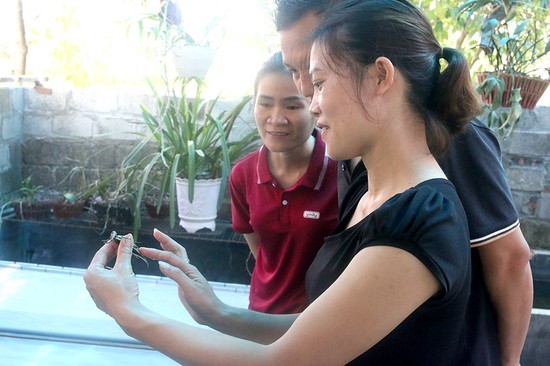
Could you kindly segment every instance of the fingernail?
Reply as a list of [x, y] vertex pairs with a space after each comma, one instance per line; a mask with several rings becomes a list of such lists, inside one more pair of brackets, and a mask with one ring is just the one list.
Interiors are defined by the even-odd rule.
[[162, 270], [162, 269], [166, 270], [170, 268], [170, 265], [167, 263], [163, 261], [158, 261], [159, 268]]

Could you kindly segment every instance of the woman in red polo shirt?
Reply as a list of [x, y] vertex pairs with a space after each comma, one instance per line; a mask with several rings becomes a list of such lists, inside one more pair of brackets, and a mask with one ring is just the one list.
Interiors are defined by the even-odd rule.
[[230, 178], [233, 230], [243, 234], [256, 261], [252, 275], [249, 308], [260, 312], [278, 314], [298, 313], [305, 309], [307, 302], [304, 284], [306, 272], [327, 235], [331, 232], [337, 222], [337, 164], [325, 154], [325, 144], [315, 128], [315, 120], [308, 112], [309, 102], [297, 89], [292, 79], [292, 75], [283, 64], [281, 53], [277, 52], [269, 59], [258, 72], [254, 86], [255, 96], [254, 115], [263, 144], [260, 149], [240, 160], [232, 170]]

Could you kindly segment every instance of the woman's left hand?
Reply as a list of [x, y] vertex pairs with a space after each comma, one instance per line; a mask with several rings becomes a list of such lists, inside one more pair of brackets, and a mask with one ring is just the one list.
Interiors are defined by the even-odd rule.
[[[98, 250], [84, 275], [84, 279], [87, 289], [98, 308], [117, 320], [117, 316], [123, 316], [132, 306], [140, 306], [139, 299], [139, 287], [134, 275], [131, 263], [133, 244], [134, 244], [132, 235], [128, 234], [121, 240], [119, 244], [112, 240], [108, 241], [103, 247]], [[113, 269], [107, 267], [108, 261], [116, 256], [116, 260]]]

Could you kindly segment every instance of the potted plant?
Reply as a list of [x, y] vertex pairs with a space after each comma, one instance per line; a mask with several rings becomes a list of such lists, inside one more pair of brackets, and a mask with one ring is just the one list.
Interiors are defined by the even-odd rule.
[[[550, 51], [550, 39], [547, 22], [549, 11], [545, 6], [539, 6], [537, 2], [471, 0], [466, 2], [459, 8], [459, 12], [469, 17], [477, 15], [484, 17], [480, 31], [480, 40], [478, 46], [485, 56], [492, 70], [478, 73], [479, 90], [483, 99], [489, 106], [487, 120], [489, 126], [495, 129], [503, 136], [508, 136], [516, 126], [523, 108], [533, 109], [549, 84], [548, 75], [548, 62], [545, 61]], [[538, 63], [545, 66], [537, 68]]]
[[[179, 92], [168, 95], [160, 95], [155, 92], [157, 111], [152, 113], [145, 105], [141, 106], [144, 120], [149, 130], [143, 135], [143, 139], [124, 161], [123, 165], [132, 168], [127, 180], [139, 182], [136, 192], [136, 206], [133, 212], [137, 212], [148, 181], [158, 178], [160, 173], [159, 197], [167, 196], [170, 204], [170, 223], [173, 228], [175, 222], [176, 202], [193, 205], [178, 208], [180, 225], [190, 232], [194, 232], [202, 228], [214, 229], [216, 214], [223, 198], [219, 196], [219, 191], [224, 192], [232, 163], [254, 149], [257, 145], [258, 138], [255, 129], [242, 138], [230, 139], [234, 124], [242, 110], [251, 101], [251, 96], [243, 97], [233, 109], [214, 113], [217, 100], [203, 100], [201, 95], [206, 82], [199, 78], [180, 78], [179, 83]], [[204, 218], [196, 218], [206, 205], [197, 201], [203, 198], [213, 198], [213, 204]], [[145, 147], [152, 142], [155, 144], [155, 151], [147, 155]], [[187, 91], [191, 85], [196, 88], [192, 98], [187, 98]], [[214, 190], [206, 194], [199, 191], [205, 184]], [[176, 183], [180, 185], [176, 190]]]
[[135, 194], [133, 190], [133, 185], [129, 184], [125, 179], [126, 176], [124, 168], [121, 167], [106, 177], [99, 179], [94, 185], [93, 196], [91, 202], [91, 210], [95, 213], [98, 224], [103, 225], [103, 232], [110, 226], [122, 225], [131, 226], [134, 220]]
[[88, 185], [84, 166], [80, 164], [71, 169], [69, 173], [64, 179], [59, 182], [59, 186], [67, 185], [65, 192], [52, 202], [52, 211], [55, 217], [61, 219], [67, 219], [80, 216], [80, 215], [84, 208], [90, 198], [100, 187], [94, 183]]
[[14, 210], [17, 218], [22, 219], [33, 219], [46, 218], [49, 216], [51, 209], [51, 202], [42, 186], [35, 186], [31, 184], [31, 176], [29, 176], [23, 180], [19, 189], [12, 194], [12, 199], [3, 206], [10, 204]]
[[[210, 46], [208, 42], [204, 41], [199, 41], [184, 29], [181, 10], [177, 2], [173, 0], [165, 0], [160, 2], [160, 11], [146, 14], [138, 20], [139, 34], [155, 41], [161, 40], [163, 48], [161, 51], [165, 59], [170, 58], [177, 76], [182, 77], [191, 77], [204, 78], [211, 66], [215, 56], [216, 50]], [[209, 30], [216, 25], [212, 24], [208, 28]]]
[[154, 219], [163, 219], [168, 217], [170, 212], [170, 207], [169, 198], [166, 192], [161, 194], [161, 169], [155, 169], [149, 173], [145, 187], [146, 193], [143, 200], [148, 216]]
[[84, 207], [85, 201], [83, 198], [73, 192], [65, 192], [60, 199], [57, 200], [52, 203], [52, 210], [55, 217], [61, 219], [66, 219], [78, 217], [81, 213]]

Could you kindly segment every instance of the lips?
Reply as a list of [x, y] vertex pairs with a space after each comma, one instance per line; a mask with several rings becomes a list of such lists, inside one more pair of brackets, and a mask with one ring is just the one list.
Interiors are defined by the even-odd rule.
[[317, 122], [316, 126], [318, 126], [316, 127], [323, 131], [328, 129], [329, 127], [321, 123]]
[[265, 131], [269, 134], [273, 136], [286, 136], [290, 134], [287, 132], [268, 131]]

